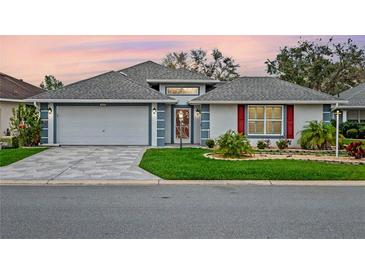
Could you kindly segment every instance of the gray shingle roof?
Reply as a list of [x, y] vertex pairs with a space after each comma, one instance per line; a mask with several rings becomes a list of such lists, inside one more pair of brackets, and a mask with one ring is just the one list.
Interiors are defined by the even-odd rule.
[[181, 68], [179, 69], [169, 69], [171, 70], [167, 72], [148, 79], [158, 79], [171, 80], [175, 79], [184, 80], [212, 80], [212, 79], [203, 74], [195, 72], [193, 72], [187, 69]]
[[338, 101], [338, 99], [330, 95], [304, 87], [272, 77], [242, 77], [219, 86], [213, 90], [203, 95], [192, 100], [191, 103], [206, 102], [241, 102], [280, 101], [306, 101], [310, 102], [323, 101]]
[[363, 83], [353, 88], [347, 90], [341, 93], [340, 94], [340, 98], [343, 99], [348, 100], [349, 102], [347, 105], [348, 107], [353, 106], [364, 106], [365, 108], [365, 83]]
[[188, 80], [207, 80], [212, 81], [212, 79], [203, 74], [195, 72], [190, 71], [182, 68], [178, 69], [172, 69], [156, 63], [152, 61], [147, 61], [121, 70], [119, 71], [124, 73], [135, 81], [146, 86], [148, 86], [147, 80], [183, 80], [187, 81]]
[[155, 78], [159, 75], [170, 72], [172, 70], [171, 69], [156, 63], [152, 61], [147, 61], [142, 63], [141, 63], [121, 70], [119, 71], [124, 73], [130, 78], [138, 83], [148, 87], [149, 86], [146, 80], [146, 79], [150, 79]]
[[13, 77], [0, 72], [0, 98], [6, 99], [17, 100], [17, 99], [21, 100], [34, 95], [44, 92], [44, 90], [40, 88]]
[[84, 80], [68, 85], [58, 90], [43, 93], [27, 99], [49, 99], [53, 100], [62, 99], [91, 100], [95, 99], [120, 100], [145, 100], [168, 101], [175, 102], [176, 100], [148, 87], [140, 85], [119, 72], [111, 71], [85, 80]]

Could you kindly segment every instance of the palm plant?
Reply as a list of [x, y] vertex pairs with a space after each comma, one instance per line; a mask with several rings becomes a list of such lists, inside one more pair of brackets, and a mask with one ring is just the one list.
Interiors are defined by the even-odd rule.
[[307, 125], [306, 124], [301, 132], [301, 136], [299, 140], [301, 147], [305, 149], [330, 149], [331, 145], [335, 145], [336, 135], [336, 131], [335, 127], [330, 124], [325, 123], [316, 121], [309, 121]]

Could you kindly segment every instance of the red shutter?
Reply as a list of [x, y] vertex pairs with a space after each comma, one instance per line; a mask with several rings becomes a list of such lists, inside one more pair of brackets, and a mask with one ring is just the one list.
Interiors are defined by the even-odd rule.
[[237, 110], [238, 116], [238, 123], [237, 130], [238, 128], [238, 133], [240, 133], [244, 134], [245, 130], [244, 125], [245, 127], [245, 116], [244, 105], [238, 105], [238, 112]]
[[293, 139], [294, 137], [294, 105], [288, 105], [286, 106], [287, 114], [286, 125], [287, 123], [286, 132], [286, 138], [289, 139]]

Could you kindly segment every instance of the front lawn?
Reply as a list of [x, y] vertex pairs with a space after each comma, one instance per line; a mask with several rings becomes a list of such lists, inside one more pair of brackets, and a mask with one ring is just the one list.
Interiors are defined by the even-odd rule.
[[6, 166], [13, 163], [18, 161], [47, 149], [47, 148], [40, 147], [36, 147], [34, 148], [14, 148], [4, 149], [0, 150], [0, 166]]
[[208, 159], [202, 155], [209, 150], [198, 148], [185, 148], [181, 151], [174, 148], [166, 148], [164, 149], [148, 149], [145, 153], [140, 164], [140, 167], [164, 179], [187, 180], [289, 180], [365, 180], [365, 166], [358, 165], [340, 164], [324, 163], [311, 161], [291, 160], [263, 160], [241, 161], [229, 161]]

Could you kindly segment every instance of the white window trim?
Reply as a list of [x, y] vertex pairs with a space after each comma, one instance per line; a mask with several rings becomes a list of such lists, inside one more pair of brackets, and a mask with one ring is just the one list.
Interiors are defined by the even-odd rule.
[[[282, 105], [248, 105], [247, 112], [247, 135], [250, 136], [283, 136], [284, 128], [284, 106]], [[267, 123], [266, 114], [266, 108], [269, 107], [273, 107], [273, 106], [277, 107], [280, 106], [281, 108], [281, 119], [268, 119], [271, 121], [276, 121], [281, 122], [281, 130], [280, 134], [269, 133], [268, 135], [266, 132], [266, 121]], [[264, 118], [262, 119], [250, 119], [249, 114], [249, 108], [252, 107], [256, 107], [259, 106], [264, 107]], [[258, 121], [263, 121], [264, 123], [264, 134], [254, 133], [250, 133], [249, 130], [249, 122], [251, 121], [255, 122]]]

